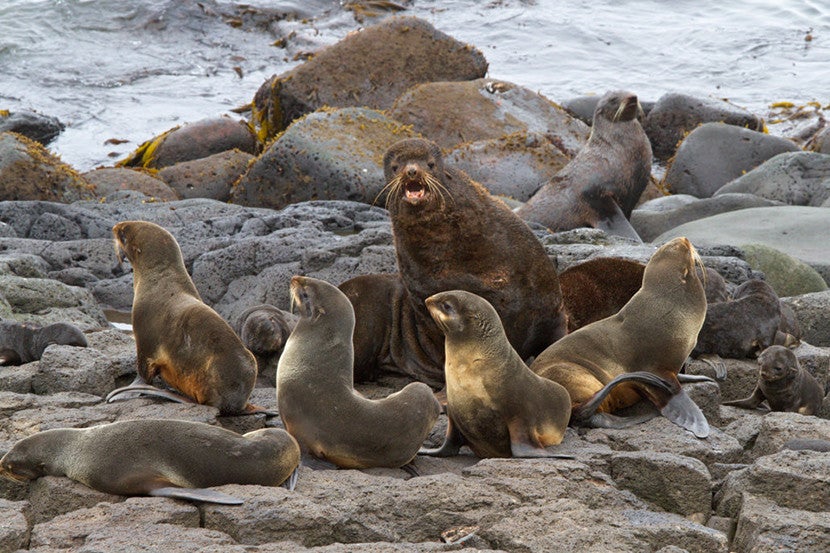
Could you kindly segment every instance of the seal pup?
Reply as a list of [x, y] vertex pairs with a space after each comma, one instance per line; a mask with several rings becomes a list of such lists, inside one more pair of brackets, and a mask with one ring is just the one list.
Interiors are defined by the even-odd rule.
[[[355, 335], [356, 359], [365, 359], [363, 347], [377, 347], [378, 342], [387, 341], [389, 345], [382, 353], [388, 358], [381, 363], [415, 379], [440, 387], [444, 377], [444, 337], [426, 309], [424, 301], [435, 293], [456, 289], [467, 290], [487, 299], [499, 313], [511, 344], [523, 359], [535, 355], [566, 333], [566, 322], [556, 267], [533, 232], [509, 208], [461, 171], [445, 166], [439, 147], [433, 142], [422, 139], [406, 139], [393, 144], [384, 156], [386, 206], [391, 217], [400, 284], [384, 274], [341, 285], [361, 317]], [[372, 378], [372, 371], [356, 365], [357, 378]], [[380, 337], [377, 328], [386, 328]], [[369, 328], [375, 335], [366, 337]], [[388, 315], [389, 306], [396, 311]]]
[[293, 276], [290, 286], [292, 301], [298, 308], [300, 318], [288, 340], [279, 361], [277, 375], [277, 396], [279, 412], [287, 430], [314, 456], [343, 468], [401, 467], [411, 462], [438, 418], [440, 406], [429, 387], [422, 383], [410, 383], [398, 392], [379, 400], [369, 400], [353, 388], [353, 334], [355, 326], [355, 314], [349, 299], [336, 287], [323, 281], [303, 276]]
[[274, 387], [276, 380], [276, 368], [279, 357], [292, 330], [296, 323], [296, 317], [270, 304], [259, 304], [248, 308], [236, 318], [233, 328], [240, 338], [245, 347], [255, 355], [258, 368], [258, 377], [269, 385]]
[[[239, 414], [264, 411], [247, 402], [258, 374], [255, 356], [247, 350], [227, 322], [217, 313], [203, 302], [185, 267], [178, 243], [168, 231], [153, 223], [141, 221], [124, 221], [113, 226], [116, 251], [121, 262], [125, 255], [133, 267], [134, 289], [132, 324], [137, 349], [138, 379], [129, 386], [112, 391], [106, 398], [108, 402], [127, 392], [138, 391], [177, 401], [190, 401], [217, 407], [222, 414]], [[156, 376], [183, 395], [175, 394], [149, 385]]]
[[[678, 374], [694, 345], [705, 316], [706, 304], [704, 290], [694, 266], [702, 263], [692, 244], [683, 236], [665, 244], [654, 253], [645, 268], [641, 288], [617, 314], [580, 328], [547, 348], [530, 366], [535, 373], [560, 383], [569, 391], [572, 404], [571, 424], [618, 428], [641, 422], [642, 418], [621, 419], [608, 414], [648, 398], [668, 419], [702, 438], [708, 436], [709, 426], [703, 414], [681, 387]], [[685, 381], [712, 381], [707, 377], [679, 375]]]
[[606, 232], [642, 241], [628, 220], [642, 193], [650, 182], [652, 155], [650, 142], [637, 118], [642, 111], [636, 95], [625, 91], [610, 91], [602, 97], [595, 108], [591, 133], [587, 142], [572, 160], [537, 191], [516, 213], [524, 220], [537, 222], [557, 232], [582, 227], [594, 227]]
[[435, 294], [425, 301], [432, 316], [445, 335], [446, 359], [445, 363], [448, 425], [445, 443], [437, 449], [421, 449], [420, 454], [443, 456], [457, 455], [460, 446], [467, 444], [478, 457], [556, 457], [546, 447], [561, 444], [570, 416], [570, 398], [564, 387], [557, 383], [543, 378], [530, 371], [508, 341], [497, 312], [485, 299], [466, 291], [457, 290]]
[[0, 365], [19, 365], [39, 360], [47, 346], [54, 344], [87, 347], [88, 343], [83, 332], [75, 326], [67, 323], [56, 323], [43, 326], [3, 319], [0, 323]]
[[759, 375], [755, 390], [745, 399], [723, 402], [723, 405], [754, 409], [766, 400], [771, 411], [795, 412], [805, 415], [816, 415], [820, 411], [824, 395], [819, 383], [810, 373], [802, 368], [795, 354], [788, 348], [778, 345], [773, 345], [764, 350], [758, 357]]
[[65, 476], [105, 493], [130, 496], [147, 495], [229, 504], [241, 504], [242, 500], [207, 488], [233, 483], [276, 486], [288, 481], [299, 465], [300, 449], [295, 439], [282, 429], [266, 428], [241, 435], [223, 428], [198, 422], [175, 420], [146, 419], [115, 422], [86, 428], [67, 428], [46, 430], [18, 441], [0, 461], [0, 475], [14, 481], [25, 481], [44, 476]]

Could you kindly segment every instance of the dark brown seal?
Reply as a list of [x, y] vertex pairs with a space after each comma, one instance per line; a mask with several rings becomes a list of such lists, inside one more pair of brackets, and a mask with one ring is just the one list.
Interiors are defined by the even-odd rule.
[[[365, 279], [358, 285], [342, 285], [359, 314], [389, 321], [389, 305], [407, 311], [391, 315], [392, 321], [404, 321], [399, 330], [412, 334], [394, 334], [388, 338], [391, 361], [387, 364], [416, 379], [438, 386], [443, 382], [443, 336], [427, 311], [424, 301], [434, 293], [456, 289], [467, 290], [487, 299], [499, 313], [511, 344], [523, 358], [534, 355], [565, 334], [566, 328], [558, 277], [555, 266], [534, 234], [509, 208], [460, 171], [444, 166], [440, 150], [433, 142], [421, 139], [407, 139], [394, 144], [384, 155], [384, 169], [387, 182], [387, 205], [391, 218], [401, 285], [391, 282], [388, 276]], [[361, 318], [354, 338], [356, 346], [388, 339], [377, 336], [363, 336], [365, 319]], [[371, 377], [361, 366], [355, 372], [362, 378]], [[384, 326], [370, 322], [369, 329]], [[356, 351], [356, 358], [363, 358], [362, 351]], [[363, 301], [369, 301], [369, 307], [358, 305]], [[387, 334], [397, 329], [387, 328]]]
[[254, 354], [257, 362], [259, 379], [271, 386], [275, 385], [276, 377], [276, 369], [279, 357], [292, 330], [296, 323], [296, 317], [270, 304], [259, 304], [251, 307], [242, 312], [235, 320], [233, 328], [240, 338], [245, 347]]
[[0, 365], [19, 365], [39, 360], [47, 347], [54, 344], [87, 347], [88, 343], [84, 334], [79, 328], [67, 323], [58, 323], [42, 326], [3, 319], [0, 323]]
[[[539, 375], [561, 383], [569, 392], [573, 408], [571, 424], [617, 427], [638, 421], [621, 421], [606, 414], [633, 405], [645, 397], [653, 402], [667, 418], [700, 437], [708, 436], [709, 426], [703, 414], [681, 387], [677, 375], [694, 345], [705, 316], [706, 304], [703, 287], [695, 269], [700, 259], [692, 244], [682, 236], [666, 243], [653, 254], [645, 269], [641, 288], [617, 314], [580, 328], [552, 345], [536, 358], [530, 368]], [[688, 375], [683, 375], [684, 380], [692, 380]]]
[[434, 295], [426, 300], [427, 307], [446, 338], [446, 381], [448, 426], [445, 443], [436, 450], [421, 450], [422, 454], [445, 456], [457, 454], [460, 447], [466, 444], [480, 457], [548, 457], [557, 456], [544, 448], [561, 443], [570, 417], [570, 399], [565, 388], [530, 371], [508, 341], [497, 312], [486, 300], [469, 292], [455, 290]]
[[649, 182], [651, 173], [652, 153], [650, 143], [637, 118], [641, 110], [636, 95], [623, 91], [613, 91], [605, 94], [598, 103], [594, 113], [592, 129], [588, 142], [564, 168], [538, 190], [516, 213], [523, 219], [540, 223], [554, 231], [562, 231], [582, 227], [598, 228], [610, 233], [640, 239], [627, 220]]
[[401, 467], [413, 459], [438, 418], [440, 406], [428, 386], [420, 382], [410, 383], [398, 392], [379, 400], [370, 400], [355, 391], [353, 385], [353, 348], [352, 337], [355, 326], [354, 310], [347, 297], [337, 288], [323, 281], [295, 275], [291, 281], [292, 300], [298, 307], [300, 318], [281, 355], [277, 373], [277, 395], [280, 415], [288, 431], [314, 456], [344, 468]]
[[[180, 249], [174, 237], [167, 231], [156, 224], [140, 221], [126, 221], [112, 227], [118, 254], [127, 256], [133, 268], [134, 290], [132, 325], [136, 343], [139, 382], [112, 392], [107, 397], [108, 402], [125, 392], [138, 390], [172, 399], [187, 400], [216, 407], [224, 414], [236, 414], [261, 410], [247, 402], [257, 375], [256, 360], [225, 320], [203, 302], [184, 265]], [[148, 385], [157, 376], [187, 398], [180, 398]]]
[[805, 415], [816, 415], [821, 409], [824, 394], [817, 380], [807, 371], [801, 367], [795, 354], [784, 346], [774, 345], [764, 350], [758, 358], [759, 375], [755, 390], [749, 398], [724, 402], [723, 405], [754, 409], [766, 400], [771, 411], [795, 412]]
[[276, 486], [286, 481], [299, 466], [300, 452], [297, 442], [284, 430], [271, 428], [257, 430], [243, 435], [215, 426], [191, 421], [146, 419], [116, 422], [87, 428], [67, 428], [46, 430], [20, 440], [0, 461], [0, 475], [16, 481], [25, 481], [44, 476], [65, 476], [105, 493], [120, 495], [148, 495], [233, 504], [243, 503], [238, 499], [206, 488], [234, 483]]

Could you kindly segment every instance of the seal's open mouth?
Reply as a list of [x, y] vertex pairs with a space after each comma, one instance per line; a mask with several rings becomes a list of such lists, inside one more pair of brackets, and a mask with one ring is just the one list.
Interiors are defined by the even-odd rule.
[[426, 194], [426, 188], [421, 181], [408, 181], [404, 187], [404, 196], [406, 200], [415, 203], [423, 199]]

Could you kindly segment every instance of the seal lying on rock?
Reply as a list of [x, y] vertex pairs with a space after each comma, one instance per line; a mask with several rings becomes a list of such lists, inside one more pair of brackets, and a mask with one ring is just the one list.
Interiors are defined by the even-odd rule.
[[36, 325], [3, 319], [0, 323], [0, 365], [19, 365], [39, 360], [47, 346], [54, 344], [87, 347], [88, 343], [82, 331], [73, 325], [66, 323], [55, 323], [41, 327]]
[[[570, 424], [618, 428], [643, 419], [621, 420], [608, 413], [630, 406], [645, 398], [653, 402], [667, 418], [699, 437], [708, 437], [709, 427], [703, 414], [681, 387], [678, 374], [694, 345], [705, 316], [706, 304], [703, 286], [694, 268], [702, 262], [689, 240], [681, 237], [666, 243], [653, 254], [645, 269], [641, 288], [617, 314], [580, 328], [552, 345], [539, 355], [530, 367], [537, 374], [560, 383], [569, 391], [573, 409]], [[686, 381], [712, 379], [679, 375]]]
[[652, 157], [650, 142], [637, 118], [641, 109], [636, 95], [623, 91], [607, 92], [600, 100], [594, 112], [592, 130], [588, 142], [564, 168], [538, 190], [516, 213], [523, 219], [540, 223], [554, 231], [562, 231], [582, 227], [599, 228], [609, 233], [641, 240], [627, 219], [650, 180]]
[[288, 431], [314, 456], [344, 468], [401, 467], [413, 459], [438, 418], [440, 406], [429, 387], [422, 383], [410, 383], [398, 392], [379, 400], [368, 400], [353, 389], [353, 334], [355, 327], [354, 311], [347, 297], [337, 288], [323, 281], [295, 275], [290, 282], [292, 300], [298, 307], [300, 319], [289, 337], [279, 361], [277, 376], [277, 396], [280, 415]]
[[446, 337], [446, 369], [448, 427], [445, 442], [440, 448], [420, 450], [422, 454], [442, 456], [456, 455], [461, 446], [467, 444], [478, 457], [556, 457], [543, 448], [561, 443], [570, 417], [570, 399], [565, 388], [530, 371], [508, 341], [496, 310], [484, 299], [469, 292], [457, 290], [435, 294], [426, 300], [427, 307]]
[[[258, 374], [255, 356], [247, 350], [227, 322], [203, 302], [185, 267], [180, 249], [174, 237], [167, 231], [154, 223], [139, 221], [126, 221], [112, 227], [119, 259], [126, 255], [133, 267], [134, 289], [132, 324], [137, 349], [138, 379], [128, 387], [115, 390], [107, 396], [107, 402], [126, 392], [139, 391], [178, 401], [191, 401], [216, 407], [224, 414], [237, 414], [263, 411], [247, 402]], [[148, 384], [157, 376], [186, 397], [159, 389]]]
[[766, 400], [771, 411], [796, 412], [805, 415], [816, 415], [821, 409], [824, 394], [817, 380], [808, 372], [801, 367], [795, 354], [785, 346], [775, 345], [764, 350], [758, 358], [759, 375], [756, 387], [751, 396], [744, 399], [723, 402], [723, 405], [754, 409]]
[[388, 275], [372, 275], [343, 283], [341, 287], [355, 306], [360, 321], [355, 333], [355, 359], [382, 358], [371, 367], [355, 366], [355, 374], [358, 379], [372, 378], [378, 366], [386, 367], [437, 387], [442, 385], [444, 360], [443, 335], [427, 311], [424, 301], [434, 293], [457, 289], [470, 291], [488, 300], [500, 315], [510, 343], [523, 358], [535, 355], [565, 334], [566, 325], [557, 271], [541, 244], [531, 230], [506, 205], [490, 196], [486, 189], [459, 171], [444, 165], [440, 150], [435, 143], [421, 139], [408, 139], [395, 143], [384, 155], [384, 169], [388, 194], [386, 204], [391, 217], [400, 281]]
[[116, 422], [87, 428], [68, 428], [47, 430], [20, 440], [0, 461], [0, 475], [16, 481], [25, 481], [44, 476], [66, 476], [104, 493], [119, 495], [148, 495], [229, 504], [241, 504], [241, 500], [206, 488], [234, 483], [276, 486], [288, 481], [299, 465], [300, 451], [297, 442], [285, 430], [273, 428], [260, 429], [243, 435], [215, 426], [191, 421], [146, 419]]

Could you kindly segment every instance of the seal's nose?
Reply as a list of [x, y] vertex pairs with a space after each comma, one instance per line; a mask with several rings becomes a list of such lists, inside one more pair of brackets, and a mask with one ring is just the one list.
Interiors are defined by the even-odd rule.
[[418, 171], [417, 167], [413, 164], [411, 164], [406, 167], [406, 175], [410, 178], [415, 178], [418, 172]]

